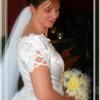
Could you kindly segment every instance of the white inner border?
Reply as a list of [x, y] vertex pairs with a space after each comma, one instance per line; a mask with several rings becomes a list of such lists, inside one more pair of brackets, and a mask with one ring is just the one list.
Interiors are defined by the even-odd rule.
[[94, 83], [93, 86], [93, 91], [94, 89], [93, 94], [93, 100], [95, 100], [96, 96], [95, 98], [96, 94], [95, 83], [96, 85], [95, 79], [96, 81], [95, 74], [95, 17], [96, 19], [95, 14], [96, 14], [95, 11], [95, 0], [93, 0], [93, 41], [94, 39], [93, 44], [93, 74], [94, 72], [93, 76], [93, 80], [94, 78], [93, 83]]
[[[0, 58], [1, 60], [2, 48], [2, 41], [1, 43], [2, 39], [2, 0], [0, 0]], [[2, 100], [2, 65], [0, 63], [0, 100]]]
[[7, 6], [8, 8], [7, 4], [7, 0], [0, 0], [0, 100], [3, 100], [3, 97], [2, 93], [4, 88], [3, 83], [4, 76], [3, 75], [3, 67], [1, 61], [1, 60], [2, 56], [1, 58], [2, 52], [2, 38], [3, 36], [7, 37]]
[[[100, 0], [99, 1], [99, 52], [100, 50]], [[99, 91], [97, 92], [100, 92], [100, 52], [99, 55]], [[98, 93], [98, 94], [100, 97], [100, 93]], [[100, 100], [100, 98], [99, 96], [99, 100]]]

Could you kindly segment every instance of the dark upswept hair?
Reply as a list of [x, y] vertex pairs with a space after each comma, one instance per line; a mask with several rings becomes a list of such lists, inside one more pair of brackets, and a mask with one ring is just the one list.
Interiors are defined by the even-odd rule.
[[[28, 5], [33, 4], [36, 8], [44, 2], [48, 0], [26, 0], [26, 5]], [[55, 0], [51, 0], [53, 1]], [[57, 0], [59, 1], [61, 0]]]
[[36, 7], [37, 7], [44, 2], [48, 0], [26, 0], [27, 4], [28, 5], [32, 4]]

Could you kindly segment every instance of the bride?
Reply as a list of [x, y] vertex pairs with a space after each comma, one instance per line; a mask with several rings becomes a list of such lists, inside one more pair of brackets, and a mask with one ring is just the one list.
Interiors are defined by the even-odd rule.
[[[2, 65], [3, 63], [3, 77], [4, 75], [3, 84], [3, 99], [1, 100], [74, 100], [74, 97], [69, 96], [64, 94], [64, 92], [62, 84], [62, 80], [64, 68], [64, 64], [62, 59], [60, 55], [55, 49], [51, 43], [49, 38], [47, 37], [48, 35], [48, 29], [51, 28], [59, 16], [60, 2], [60, 0], [26, 0], [29, 4], [29, 6], [24, 8], [20, 15], [18, 17], [13, 28], [9, 39], [6, 45]], [[21, 74], [24, 84], [23, 88], [19, 91], [17, 91], [17, 88], [19, 73]]]

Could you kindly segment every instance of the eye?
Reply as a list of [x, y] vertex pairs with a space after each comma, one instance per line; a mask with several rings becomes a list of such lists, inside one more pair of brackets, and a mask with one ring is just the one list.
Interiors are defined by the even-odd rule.
[[47, 9], [44, 10], [49, 13], [51, 10], [51, 8], [47, 8]]
[[48, 9], [44, 11], [49, 12], [51, 11]]

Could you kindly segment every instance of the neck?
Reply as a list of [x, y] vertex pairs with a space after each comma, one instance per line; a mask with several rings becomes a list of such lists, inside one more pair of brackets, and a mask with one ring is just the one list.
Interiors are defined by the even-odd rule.
[[48, 28], [43, 26], [43, 24], [42, 26], [40, 22], [39, 24], [39, 22], [35, 20], [31, 20], [30, 23], [30, 27], [31, 27], [33, 32], [41, 34], [41, 33], [45, 35], [46, 37], [48, 34]]

